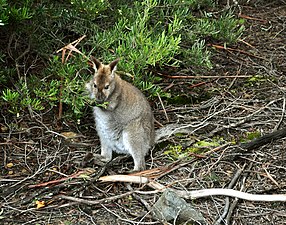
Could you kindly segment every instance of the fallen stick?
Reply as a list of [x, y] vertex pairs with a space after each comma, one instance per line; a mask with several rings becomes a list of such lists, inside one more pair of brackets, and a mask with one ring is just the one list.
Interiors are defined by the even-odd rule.
[[79, 204], [83, 204], [92, 205], [101, 204], [114, 201], [118, 199], [122, 198], [126, 196], [128, 196], [134, 193], [134, 191], [130, 191], [122, 194], [109, 197], [102, 199], [96, 200], [92, 200], [81, 198], [74, 197], [65, 195], [58, 195], [57, 198], [64, 199], [79, 203]]
[[[71, 56], [73, 51], [74, 51], [80, 54], [85, 58], [90, 59], [86, 56], [75, 47], [80, 43], [78, 42], [82, 41], [86, 36], [87, 35], [83, 35], [83, 36], [76, 40], [72, 42], [60, 49], [55, 52], [57, 53], [62, 52], [62, 59], [61, 57], [62, 64], [65, 64], [68, 60], [70, 56]], [[60, 119], [62, 118], [63, 104], [62, 100], [63, 84], [62, 86], [64, 79], [62, 75], [61, 77], [60, 84], [59, 101], [59, 106], [58, 119]], [[69, 52], [65, 59], [66, 51], [69, 50]]]
[[94, 173], [94, 170], [89, 168], [86, 169], [81, 171], [80, 171], [68, 176], [56, 180], [52, 180], [47, 182], [37, 184], [29, 185], [28, 188], [33, 188], [44, 187], [52, 185], [55, 185], [72, 179], [79, 178], [85, 178], [89, 176], [90, 174]]
[[201, 79], [216, 78], [214, 79], [221, 78], [250, 78], [254, 76], [251, 75], [230, 75], [222, 76], [224, 75], [218, 76], [203, 76], [205, 75], [200, 76], [196, 76], [180, 75], [169, 75], [157, 72], [158, 75], [166, 77], [172, 79]]
[[[286, 201], [286, 194], [277, 194], [269, 195], [253, 194], [247, 193], [231, 189], [218, 188], [206, 189], [191, 191], [186, 191], [178, 190], [171, 188], [168, 189], [170, 189], [181, 197], [187, 199], [195, 199], [199, 198], [219, 195], [224, 196], [228, 196], [242, 199], [250, 201], [264, 201], [269, 202]], [[110, 175], [112, 176], [107, 176], [103, 179], [100, 178], [101, 181], [105, 181], [128, 182], [134, 182], [134, 180], [136, 176], [122, 175]], [[165, 191], [168, 187], [165, 186], [153, 180], [151, 180], [146, 184], [150, 187], [160, 192], [161, 192]], [[142, 184], [145, 184], [148, 179], [149, 178], [139, 177], [138, 175], [137, 181], [142, 180]], [[130, 177], [129, 181], [128, 177]]]
[[249, 142], [240, 144], [240, 147], [247, 150], [252, 150], [262, 146], [276, 140], [278, 140], [282, 138], [286, 137], [286, 128], [282, 128], [284, 129], [274, 131], [274, 132], [267, 134], [264, 135]]
[[269, 202], [286, 201], [286, 194], [278, 194], [268, 195], [252, 194], [239, 191], [231, 189], [215, 188], [211, 189], [206, 189], [194, 191], [176, 191], [176, 193], [180, 195], [182, 197], [189, 199], [195, 199], [203, 197], [213, 196], [217, 195], [228, 196], [242, 199], [250, 201], [264, 201]]
[[259, 22], [267, 23], [268, 21], [263, 19], [251, 17], [243, 14], [242, 14], [237, 15], [241, 18], [247, 19], [250, 20], [261, 21]]
[[141, 176], [125, 175], [113, 175], [111, 176], [104, 176], [99, 178], [99, 181], [108, 182], [124, 182], [135, 183], [144, 184], [149, 182], [149, 179], [146, 177]]
[[265, 59], [265, 58], [258, 56], [254, 55], [243, 50], [231, 48], [218, 45], [212, 44], [210, 44], [208, 45], [217, 49], [220, 49], [230, 51], [235, 51], [246, 55], [260, 59], [266, 60]]

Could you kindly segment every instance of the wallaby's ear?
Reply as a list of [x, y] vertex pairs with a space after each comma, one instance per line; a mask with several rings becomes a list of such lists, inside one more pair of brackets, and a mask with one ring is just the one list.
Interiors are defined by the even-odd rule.
[[116, 69], [118, 63], [120, 59], [120, 58], [115, 59], [117, 60], [112, 61], [109, 65], [112, 72], [114, 72]]
[[91, 60], [93, 64], [93, 69], [94, 67], [95, 73], [102, 65], [102, 64], [99, 60], [92, 56], [91, 55]]

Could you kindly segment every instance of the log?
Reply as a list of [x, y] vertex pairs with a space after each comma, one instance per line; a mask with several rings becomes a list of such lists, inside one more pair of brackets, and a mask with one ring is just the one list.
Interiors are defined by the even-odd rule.
[[240, 144], [240, 147], [247, 150], [252, 150], [260, 147], [273, 141], [286, 137], [286, 128], [283, 128], [283, 129], [275, 131], [271, 133], [267, 134], [255, 139], [254, 140], [247, 143], [244, 143]]

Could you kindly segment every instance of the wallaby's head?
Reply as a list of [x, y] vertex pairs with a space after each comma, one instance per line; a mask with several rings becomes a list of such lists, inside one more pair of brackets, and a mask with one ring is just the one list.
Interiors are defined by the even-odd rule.
[[91, 93], [91, 97], [95, 98], [96, 102], [101, 103], [108, 101], [109, 96], [112, 94], [115, 88], [115, 73], [117, 64], [119, 60], [119, 58], [111, 62], [110, 64], [106, 65], [102, 64], [100, 61], [93, 57], [91, 57], [93, 63], [93, 67], [95, 71], [94, 76], [91, 82], [87, 85], [90, 85], [87, 87]]

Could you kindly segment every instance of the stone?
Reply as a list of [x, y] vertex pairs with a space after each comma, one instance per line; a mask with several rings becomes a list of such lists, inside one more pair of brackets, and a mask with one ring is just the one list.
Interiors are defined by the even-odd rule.
[[184, 223], [188, 221], [190, 222], [194, 222], [194, 224], [203, 224], [201, 225], [207, 224], [204, 218], [200, 212], [193, 208], [191, 204], [186, 202], [183, 198], [179, 197], [175, 192], [169, 189], [166, 189], [158, 200], [153, 206], [152, 208], [152, 212], [154, 217], [161, 221], [174, 221], [175, 219], [175, 224], [180, 224]]

